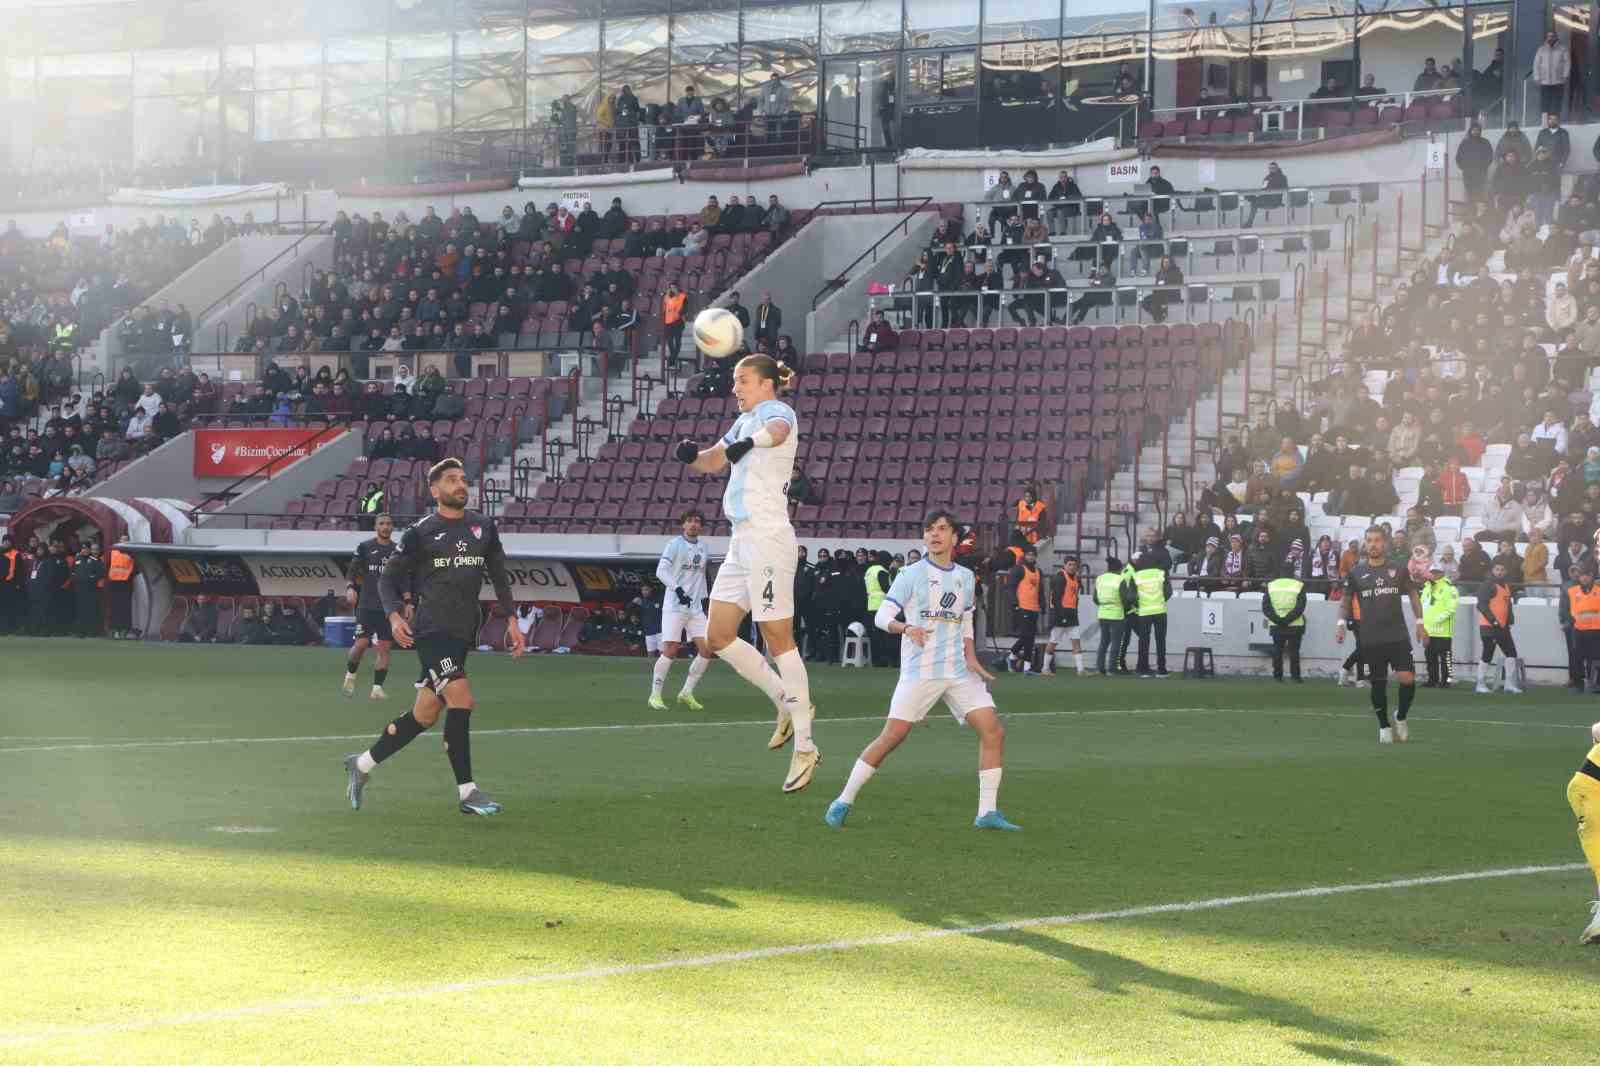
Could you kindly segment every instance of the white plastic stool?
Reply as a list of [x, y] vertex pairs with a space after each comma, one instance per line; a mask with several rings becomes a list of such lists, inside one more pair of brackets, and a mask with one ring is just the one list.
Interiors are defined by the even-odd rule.
[[842, 645], [841, 666], [868, 667], [870, 664], [868, 639], [862, 624], [858, 622], [852, 622], [847, 628]]

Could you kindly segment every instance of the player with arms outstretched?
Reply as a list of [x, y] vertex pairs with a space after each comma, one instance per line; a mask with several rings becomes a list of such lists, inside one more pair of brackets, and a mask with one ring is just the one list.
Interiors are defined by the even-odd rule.
[[[413, 709], [390, 723], [368, 751], [346, 758], [347, 795], [352, 808], [360, 809], [368, 779], [376, 766], [399, 751], [436, 722], [442, 709], [445, 715], [444, 739], [447, 756], [457, 783], [460, 812], [484, 817], [499, 813], [502, 807], [477, 788], [471, 770], [469, 720], [475, 704], [465, 670], [466, 655], [475, 644], [479, 625], [479, 598], [485, 575], [492, 582], [500, 608], [509, 618], [515, 612], [503, 546], [491, 519], [466, 509], [469, 486], [460, 460], [447, 457], [429, 469], [429, 487], [437, 509], [404, 531], [380, 578], [382, 600], [396, 642], [403, 648], [416, 647], [422, 672]], [[513, 617], [506, 635], [513, 657], [523, 654], [523, 637]], [[413, 621], [403, 615], [403, 592], [409, 588], [416, 596]]]
[[[923, 537], [926, 556], [901, 570], [874, 620], [879, 629], [902, 636], [901, 674], [883, 731], [859, 756], [839, 797], [829, 805], [824, 818], [829, 827], [842, 827], [860, 790], [887, 757], [941, 698], [958, 722], [972, 727], [979, 737], [979, 800], [975, 828], [1020, 831], [996, 807], [1002, 772], [1004, 731], [986, 684], [993, 677], [977, 659], [974, 641], [975, 577], [972, 571], [951, 561], [958, 533], [951, 513], [939, 509], [926, 518]], [[903, 610], [906, 622], [896, 620]]]
[[697, 510], [690, 509], [682, 518], [682, 534], [666, 544], [655, 574], [666, 590], [662, 608], [661, 648], [653, 672], [649, 706], [659, 712], [667, 709], [661, 693], [682, 644], [692, 641], [697, 652], [677, 701], [695, 711], [704, 710], [692, 692], [712, 661], [706, 638], [708, 622], [705, 606], [707, 550], [700, 540], [704, 516]]
[[[812, 738], [813, 716], [807, 672], [793, 636], [794, 582], [798, 559], [797, 540], [789, 518], [787, 491], [798, 443], [799, 421], [792, 407], [777, 398], [791, 383], [794, 371], [767, 355], [750, 355], [735, 366], [733, 392], [741, 416], [719, 442], [704, 450], [688, 439], [677, 444], [676, 457], [697, 473], [731, 472], [721, 506], [733, 526], [732, 536], [711, 593], [708, 639], [711, 650], [769, 697], [777, 708], [778, 720], [768, 748], [779, 749], [792, 737], [796, 746], [782, 786], [785, 793], [796, 792], [807, 786], [821, 757]], [[746, 614], [753, 616], [778, 669], [775, 675], [759, 651], [737, 635]]]
[[[1409, 740], [1407, 718], [1415, 693], [1415, 670], [1411, 643], [1403, 611], [1404, 604], [1409, 599], [1414, 613], [1416, 634], [1426, 647], [1427, 639], [1419, 593], [1404, 562], [1388, 561], [1388, 536], [1381, 527], [1373, 526], [1366, 531], [1363, 544], [1364, 557], [1347, 575], [1335, 640], [1342, 645], [1354, 603], [1359, 602], [1359, 645], [1368, 668], [1372, 705], [1380, 723], [1379, 744]], [[1392, 668], [1399, 686], [1398, 712], [1392, 727], [1387, 704], [1387, 675]]]
[[367, 647], [376, 646], [373, 682], [369, 695], [370, 700], [388, 699], [383, 687], [388, 672], [393, 637], [388, 618], [383, 608], [379, 584], [383, 568], [397, 547], [392, 538], [394, 523], [389, 514], [379, 514], [373, 527], [376, 536], [359, 544], [350, 563], [347, 601], [356, 611], [355, 638], [347, 663], [341, 691], [347, 698], [354, 695], [356, 677]]

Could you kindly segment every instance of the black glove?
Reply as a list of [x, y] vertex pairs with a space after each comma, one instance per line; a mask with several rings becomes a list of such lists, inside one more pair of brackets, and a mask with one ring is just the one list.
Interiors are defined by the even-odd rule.
[[692, 463], [699, 456], [699, 447], [693, 440], [684, 439], [677, 444], [674, 453], [675, 457], [682, 463]]
[[755, 447], [753, 439], [745, 438], [725, 446], [725, 457], [730, 464], [736, 463]]
[[681, 606], [688, 607], [692, 606], [691, 598], [688, 595], [682, 588], [675, 588], [674, 591], [676, 597]]

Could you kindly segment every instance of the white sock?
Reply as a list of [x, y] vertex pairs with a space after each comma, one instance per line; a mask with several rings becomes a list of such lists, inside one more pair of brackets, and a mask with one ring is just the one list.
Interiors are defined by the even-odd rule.
[[458, 785], [459, 800], [465, 800], [476, 788], [475, 782], [468, 782], [463, 784]]
[[652, 695], [659, 696], [662, 692], [672, 665], [672, 660], [663, 655], [658, 657], [653, 667], [653, 672], [651, 689]]
[[876, 768], [858, 758], [853, 766], [846, 784], [838, 797], [838, 801], [848, 804], [853, 804], [859, 791], [875, 773]]
[[1073, 653], [1076, 670], [1081, 673], [1085, 670], [1083, 653], [1080, 651]]
[[800, 751], [814, 751], [815, 747], [812, 737], [812, 710], [809, 695], [809, 681], [804, 662], [797, 649], [792, 649], [776, 657], [775, 661], [781, 678], [785, 702], [792, 716], [795, 733], [796, 748]]
[[996, 810], [997, 806], [997, 798], [1003, 770], [1000, 766], [992, 769], [982, 769], [978, 770], [979, 788], [979, 800], [978, 813], [979, 817]]
[[749, 643], [740, 639], [736, 639], [715, 654], [727, 663], [743, 678], [763, 691], [777, 708], [783, 706], [784, 684], [768, 665], [764, 657]]
[[680, 696], [691, 696], [698, 682], [710, 665], [710, 660], [697, 654], [693, 659], [685, 682], [680, 692]]
[[363, 752], [357, 758], [357, 767], [360, 772], [369, 774], [373, 772], [377, 764], [375, 760], [371, 757], [370, 752]]

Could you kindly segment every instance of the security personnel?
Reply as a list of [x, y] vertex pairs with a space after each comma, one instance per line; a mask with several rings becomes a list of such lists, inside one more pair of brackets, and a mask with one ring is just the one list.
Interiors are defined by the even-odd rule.
[[1578, 583], [1568, 588], [1562, 601], [1560, 613], [1562, 625], [1570, 628], [1573, 635], [1573, 644], [1580, 670], [1580, 687], [1586, 683], [1592, 693], [1600, 689], [1600, 677], [1596, 676], [1600, 668], [1600, 587], [1596, 586], [1594, 574], [1586, 570], [1580, 570]]
[[[1138, 658], [1138, 673], [1140, 677], [1168, 676], [1166, 667], [1167, 601], [1172, 595], [1171, 583], [1167, 572], [1151, 553], [1144, 553], [1138, 558], [1133, 576], [1137, 598], [1138, 616], [1133, 624], [1139, 641]], [[1156, 673], [1150, 671], [1149, 648], [1153, 638], [1155, 644], [1156, 662]]]
[[64, 540], [58, 537], [51, 537], [47, 553], [34, 560], [28, 579], [28, 595], [31, 633], [37, 636], [55, 636], [61, 632], [66, 622], [61, 601], [70, 580], [71, 564], [66, 554]]
[[53, 349], [59, 352], [70, 352], [77, 348], [75, 338], [77, 327], [75, 322], [63, 320], [57, 323], [54, 328], [52, 339]]
[[71, 573], [71, 585], [74, 603], [75, 632], [80, 638], [99, 635], [103, 629], [102, 594], [107, 573], [105, 562], [101, 559], [97, 543], [90, 542], [74, 564]]
[[1429, 639], [1425, 648], [1427, 678], [1422, 687], [1447, 688], [1453, 683], [1452, 643], [1455, 619], [1459, 603], [1459, 592], [1439, 564], [1430, 565], [1428, 580], [1421, 589], [1420, 598], [1423, 608], [1424, 630]]
[[1126, 627], [1126, 615], [1134, 596], [1128, 573], [1119, 559], [1114, 556], [1107, 556], [1106, 571], [1096, 578], [1091, 595], [1096, 605], [1100, 639], [1097, 655], [1097, 671], [1102, 677], [1107, 675], [1109, 666], [1111, 672], [1126, 673], [1124, 631]]
[[106, 584], [110, 594], [110, 627], [112, 636], [117, 639], [129, 637], [132, 629], [132, 579], [135, 569], [133, 556], [114, 547], [110, 554], [106, 569]]
[[1036, 544], [1040, 537], [1039, 527], [1043, 520], [1046, 505], [1038, 499], [1035, 489], [1031, 486], [1024, 491], [1023, 497], [1017, 501], [1016, 531], [1027, 544]]
[[[864, 574], [867, 610], [868, 616], [874, 616], [885, 599], [890, 583], [887, 566], [892, 559], [886, 552], [877, 552]], [[888, 645], [895, 638], [874, 624], [868, 627], [870, 635], [869, 639], [872, 665], [876, 667], [890, 666], [891, 651]]]
[[363, 531], [370, 531], [374, 529], [377, 516], [385, 511], [385, 495], [381, 487], [375, 482], [369, 482], [367, 490], [360, 502], [360, 514], [357, 526]]
[[1280, 577], [1268, 583], [1262, 603], [1263, 614], [1270, 626], [1273, 645], [1273, 678], [1280, 683], [1284, 680], [1284, 656], [1287, 649], [1291, 676], [1296, 683], [1302, 682], [1300, 653], [1305, 631], [1305, 615], [1307, 600], [1304, 582], [1298, 579], [1296, 565], [1285, 562]]
[[25, 560], [21, 552], [17, 550], [11, 536], [0, 537], [0, 634], [15, 632], [20, 627], [24, 595], [20, 578], [25, 568]]
[[1133, 563], [1129, 562], [1122, 567], [1121, 576], [1130, 591], [1115, 672], [1126, 675], [1132, 674], [1127, 665], [1128, 654], [1136, 628], [1137, 610], [1137, 590], [1134, 582], [1135, 570]]

